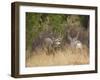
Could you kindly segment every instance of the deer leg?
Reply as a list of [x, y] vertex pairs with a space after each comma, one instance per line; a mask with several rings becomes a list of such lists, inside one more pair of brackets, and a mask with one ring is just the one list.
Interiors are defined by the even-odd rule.
[[47, 55], [51, 54], [50, 53], [50, 47], [47, 47]]
[[52, 48], [53, 47], [49, 46], [47, 48], [47, 55], [48, 55], [52, 54], [53, 50], [52, 52]]

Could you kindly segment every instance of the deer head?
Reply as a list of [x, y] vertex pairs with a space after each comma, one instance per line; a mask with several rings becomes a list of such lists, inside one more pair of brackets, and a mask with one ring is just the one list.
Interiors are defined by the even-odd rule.
[[79, 33], [78, 31], [75, 37], [71, 37], [70, 32], [69, 30], [68, 32], [68, 38], [70, 42], [71, 47], [77, 47], [75, 48], [79, 47], [76, 45], [81, 45], [82, 43], [78, 40], [79, 34]]

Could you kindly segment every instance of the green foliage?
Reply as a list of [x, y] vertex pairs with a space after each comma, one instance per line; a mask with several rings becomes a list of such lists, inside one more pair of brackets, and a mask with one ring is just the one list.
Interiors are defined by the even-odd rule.
[[89, 26], [89, 16], [80, 16], [80, 21], [82, 26], [83, 26], [87, 29]]
[[[60, 36], [64, 36], [65, 35], [65, 31], [67, 31], [68, 30], [68, 26], [67, 26], [69, 24], [71, 25], [71, 24], [76, 24], [77, 23], [76, 20], [74, 20], [74, 23], [72, 23], [74, 18], [73, 17], [71, 17], [72, 15], [66, 15], [66, 14], [45, 14], [45, 13], [29, 13], [30, 12], [26, 13], [26, 47], [27, 49], [30, 49], [32, 45], [32, 41], [39, 36], [40, 33], [42, 32], [50, 31], [59, 36], [60, 35]], [[87, 22], [86, 21], [88, 21], [88, 19], [87, 16], [77, 16], [77, 15], [74, 15], [74, 17], [78, 17], [79, 20], [78, 20], [78, 24], [81, 23], [81, 25], [85, 25], [86, 26], [87, 25]], [[68, 22], [68, 20], [71, 20]], [[71, 24], [69, 22], [71, 21]], [[71, 18], [70, 17], [71, 17]], [[69, 19], [68, 18], [69, 18]], [[72, 18], [72, 19], [71, 19]]]
[[41, 15], [39, 14], [26, 13], [26, 47], [30, 47], [30, 46], [32, 43], [33, 38], [36, 38], [38, 36], [39, 32], [41, 29], [39, 22], [40, 18]]
[[50, 23], [52, 28], [52, 32], [58, 35], [62, 35], [62, 32], [64, 32], [64, 26], [62, 26], [63, 22], [63, 15], [59, 15], [55, 14], [57, 15], [54, 14], [50, 15], [49, 19], [50, 17]]

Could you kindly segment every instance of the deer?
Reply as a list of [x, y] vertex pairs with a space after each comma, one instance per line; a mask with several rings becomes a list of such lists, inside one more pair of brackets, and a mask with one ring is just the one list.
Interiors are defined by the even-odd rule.
[[47, 54], [50, 53], [51, 49], [52, 51], [53, 40], [51, 38], [47, 37], [45, 38], [44, 39], [44, 45], [47, 50]]
[[63, 38], [61, 37], [60, 37], [53, 39], [54, 43], [53, 41], [53, 47], [56, 49], [60, 48], [62, 43]]
[[[75, 49], [79, 49], [81, 54], [82, 52], [82, 47], [83, 49], [82, 42], [79, 40], [78, 39], [80, 31], [79, 33], [78, 31], [75, 37], [71, 37], [70, 32], [69, 30], [68, 32], [68, 38], [70, 42], [70, 45], [72, 49], [74, 48]], [[73, 51], [72, 52], [73, 54]]]
[[54, 38], [47, 37], [45, 39], [44, 37], [44, 42], [45, 46], [47, 49], [47, 53], [50, 54], [50, 53], [54, 54], [54, 50], [55, 51], [60, 47], [62, 39], [61, 37], [56, 38], [52, 37]]

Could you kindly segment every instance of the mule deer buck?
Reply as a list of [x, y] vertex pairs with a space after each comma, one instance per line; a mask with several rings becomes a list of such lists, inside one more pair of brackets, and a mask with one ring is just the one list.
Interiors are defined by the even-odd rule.
[[44, 38], [44, 42], [45, 46], [47, 49], [47, 53], [50, 54], [50, 53], [54, 54], [54, 51], [58, 49], [56, 48], [59, 48], [61, 44], [62, 38], [52, 38], [46, 37], [48, 38]]
[[[70, 42], [70, 45], [72, 49], [74, 48], [75, 49], [79, 49], [81, 54], [82, 52], [82, 43], [79, 39], [78, 41], [79, 33], [78, 31], [75, 37], [71, 37], [70, 32], [69, 30], [68, 33], [68, 38]], [[73, 49], [72, 52], [73, 54]]]

